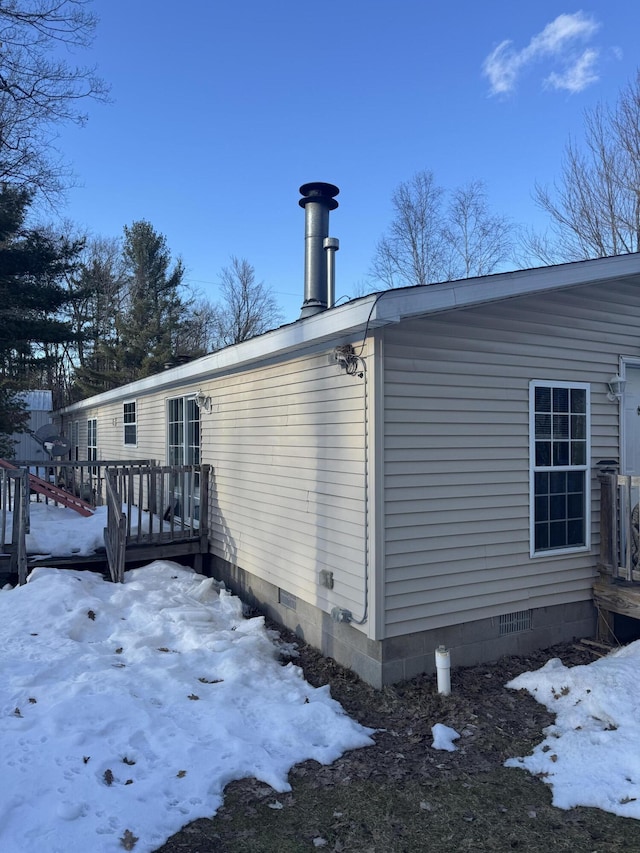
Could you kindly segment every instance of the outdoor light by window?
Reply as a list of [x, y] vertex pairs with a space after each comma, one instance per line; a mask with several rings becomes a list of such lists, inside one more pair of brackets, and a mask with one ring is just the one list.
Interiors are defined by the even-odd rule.
[[209, 413], [212, 411], [212, 404], [211, 397], [206, 395], [201, 389], [199, 389], [194, 399], [195, 403], [199, 410]]
[[622, 397], [625, 385], [625, 381], [618, 373], [610, 378], [607, 384], [609, 390], [607, 396], [610, 401], [615, 402], [620, 401]]

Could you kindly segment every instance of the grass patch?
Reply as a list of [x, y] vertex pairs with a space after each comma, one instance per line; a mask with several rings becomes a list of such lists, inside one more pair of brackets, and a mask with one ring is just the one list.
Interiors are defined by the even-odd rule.
[[[331, 787], [318, 787], [313, 779], [294, 779], [291, 794], [258, 793], [252, 805], [247, 806], [245, 783], [234, 783], [228, 791], [223, 809], [213, 821], [198, 821], [201, 838], [205, 830], [211, 847], [189, 849], [214, 850], [223, 853], [299, 853], [315, 849], [342, 853], [492, 853], [515, 850], [536, 853], [635, 853], [640, 850], [638, 822], [589, 809], [558, 810], [552, 806], [549, 788], [523, 771], [501, 768], [481, 776], [442, 781], [407, 780], [395, 786], [382, 781], [351, 781]], [[283, 808], [270, 808], [277, 801]]]

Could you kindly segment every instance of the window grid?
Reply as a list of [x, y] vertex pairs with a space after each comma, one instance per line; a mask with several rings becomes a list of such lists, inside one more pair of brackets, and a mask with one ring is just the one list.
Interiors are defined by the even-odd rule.
[[200, 463], [200, 411], [197, 406], [194, 398], [185, 398], [181, 397], [168, 400], [168, 463], [175, 465], [188, 465]]
[[[93, 418], [87, 420], [87, 461], [96, 461], [98, 457], [97, 428], [97, 419]], [[97, 474], [97, 467], [91, 467], [91, 474]]]
[[123, 404], [123, 444], [133, 446], [137, 445], [137, 410], [136, 401], [128, 401]]
[[[193, 397], [178, 397], [167, 400], [167, 456], [169, 465], [200, 465], [200, 411]], [[176, 481], [173, 491], [174, 511], [177, 518], [181, 517], [185, 501], [194, 500], [196, 518], [199, 518], [200, 474], [186, 474], [180, 481]]]
[[589, 407], [588, 386], [583, 384], [532, 383], [531, 394], [532, 422], [532, 497], [531, 501], [532, 529], [531, 555], [542, 554], [564, 549], [580, 549], [588, 546], [589, 500], [587, 470], [587, 461], [589, 457]]

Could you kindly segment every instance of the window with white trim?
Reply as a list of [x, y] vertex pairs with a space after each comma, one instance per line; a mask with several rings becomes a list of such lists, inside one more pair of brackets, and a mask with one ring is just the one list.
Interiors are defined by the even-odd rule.
[[200, 463], [200, 412], [193, 397], [176, 397], [168, 400], [167, 420], [168, 432], [168, 465], [187, 465]]
[[560, 551], [585, 549], [589, 546], [589, 522], [590, 488], [588, 470], [590, 455], [590, 400], [588, 384], [535, 381], [530, 383], [531, 537], [531, 556], [538, 556]]
[[[97, 418], [87, 419], [87, 461], [95, 461], [98, 457], [97, 432]], [[98, 468], [93, 468], [91, 473], [96, 473]]]
[[[167, 400], [167, 458], [169, 466], [200, 465], [200, 411], [193, 396], [172, 398]], [[200, 473], [187, 471], [175, 480], [172, 488], [173, 512], [176, 519], [193, 517], [195, 527], [199, 524], [200, 504]]]
[[133, 446], [137, 446], [137, 410], [136, 401], [127, 401], [123, 403], [123, 441], [124, 445]]

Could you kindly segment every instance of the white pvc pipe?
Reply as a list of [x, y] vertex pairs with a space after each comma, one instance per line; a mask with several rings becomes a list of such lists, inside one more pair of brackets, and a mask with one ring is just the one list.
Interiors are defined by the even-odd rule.
[[450, 695], [451, 691], [450, 674], [450, 652], [442, 645], [436, 648], [435, 657], [437, 676], [437, 686], [439, 694]]

